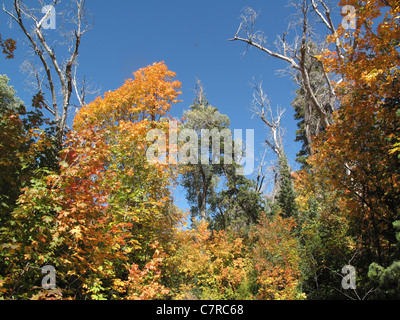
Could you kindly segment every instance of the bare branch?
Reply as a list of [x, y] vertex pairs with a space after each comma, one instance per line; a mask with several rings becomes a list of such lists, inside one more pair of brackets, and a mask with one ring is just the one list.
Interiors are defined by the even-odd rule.
[[[332, 115], [336, 101], [335, 91], [331, 83], [331, 78], [321, 62], [316, 59], [316, 55], [320, 53], [328, 44], [325, 42], [319, 44], [310, 22], [312, 15], [316, 15], [328, 29], [331, 34], [337, 34], [331, 18], [331, 12], [328, 6], [324, 0], [300, 0], [292, 3], [292, 6], [297, 9], [296, 19], [293, 23], [289, 23], [288, 28], [275, 42], [277, 50], [270, 49], [266, 44], [266, 38], [263, 32], [257, 30], [255, 26], [258, 15], [255, 11], [249, 8], [244, 9], [239, 27], [234, 37], [228, 41], [239, 41], [247, 44], [247, 47], [254, 47], [270, 56], [281, 60], [288, 64], [288, 68], [280, 71], [282, 73], [289, 73], [292, 77], [302, 88], [306, 95], [307, 100], [304, 105], [305, 111], [305, 123], [306, 135], [309, 145], [311, 145], [313, 137], [332, 123]], [[288, 41], [289, 30], [293, 28], [296, 35], [290, 44]], [[341, 46], [339, 41], [336, 47], [340, 55]]]
[[[242, 20], [237, 31], [233, 39], [228, 39], [228, 41], [241, 41], [262, 51], [274, 57], [290, 63], [293, 68], [298, 69], [299, 67], [293, 58], [288, 56], [284, 54], [283, 55], [273, 51], [265, 47], [266, 38], [263, 32], [259, 31], [255, 31], [255, 25], [258, 15], [253, 9], [249, 8], [245, 8], [244, 12], [241, 16]], [[240, 37], [239, 34], [244, 33], [245, 37]]]
[[283, 155], [283, 144], [282, 137], [281, 120], [285, 110], [277, 110], [277, 114], [275, 117], [273, 114], [270, 102], [264, 92], [262, 87], [262, 83], [252, 85], [254, 90], [253, 97], [253, 106], [252, 110], [254, 114], [259, 117], [270, 130], [271, 134], [271, 140], [266, 139], [266, 143], [274, 152], [279, 158]]
[[24, 23], [22, 18], [23, 12], [21, 9], [20, 1], [16, 0], [14, 2], [14, 8], [17, 16], [15, 16], [10, 12], [6, 10], [3, 3], [3, 11], [5, 12], [16, 21], [32, 45], [35, 53], [36, 53], [41, 61], [45, 70], [50, 89], [52, 97], [53, 107], [52, 113], [55, 117], [57, 122], [58, 116], [58, 111], [56, 95], [55, 87], [54, 82], [52, 76], [50, 67], [47, 62], [43, 52], [39, 47], [38, 43], [36, 42], [27, 30]]
[[[93, 28], [85, 23], [85, 0], [75, 0], [75, 4], [74, 17], [72, 22], [75, 26], [74, 30], [68, 33], [68, 40], [71, 44], [66, 48], [69, 55], [65, 62], [60, 61], [57, 57], [55, 51], [50, 45], [43, 31], [43, 25], [55, 8], [61, 1], [59, 0], [53, 0], [50, 6], [42, 18], [38, 18], [34, 11], [25, 6], [22, 0], [13, 0], [13, 13], [6, 10], [3, 4], [3, 9], [19, 26], [31, 44], [35, 53], [39, 58], [44, 68], [48, 85], [52, 98], [52, 109], [47, 108], [54, 116], [57, 129], [57, 133], [60, 144], [67, 127], [68, 110], [71, 103], [71, 96], [74, 90], [79, 101], [80, 106], [84, 105], [85, 92], [79, 93], [77, 88], [76, 69], [76, 65], [79, 53], [79, 48], [84, 34]], [[59, 104], [56, 90], [56, 81], [61, 90], [61, 100]], [[29, 33], [25, 21], [33, 27], [33, 33]], [[41, 6], [44, 7], [44, 1], [38, 0]], [[83, 88], [86, 86], [85, 80]], [[41, 88], [41, 83], [37, 83]], [[54, 70], [55, 74], [51, 74]]]
[[[319, 1], [324, 8], [325, 12], [325, 15], [321, 13], [321, 12], [318, 8], [318, 6], [315, 1], [316, 0], [311, 0], [313, 8], [316, 13], [320, 18], [321, 20], [325, 25], [331, 33], [332, 35], [336, 35], [337, 31], [333, 23], [331, 16], [331, 11], [324, 1], [325, 0], [319, 0]], [[336, 41], [335, 41], [337, 53], [339, 58], [343, 60], [343, 56], [342, 52], [343, 48], [339, 39], [336, 36]]]
[[[54, 0], [52, 5], [50, 5], [50, 7], [46, 14], [44, 16], [36, 25], [37, 28], [40, 29], [44, 21], [46, 21], [49, 17], [52, 11], [52, 10], [59, 1], [60, 0]], [[36, 16], [32, 15], [32, 18], [37, 22], [35, 17]]]

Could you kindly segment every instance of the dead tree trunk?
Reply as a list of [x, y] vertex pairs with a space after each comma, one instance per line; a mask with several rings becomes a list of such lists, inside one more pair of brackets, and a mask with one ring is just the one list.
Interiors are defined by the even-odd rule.
[[[311, 73], [312, 65], [316, 63], [316, 53], [309, 49], [314, 40], [312, 36], [313, 31], [310, 22], [312, 14], [318, 17], [332, 35], [337, 34], [331, 18], [331, 12], [324, 0], [315, 1], [313, 0], [300, 0], [293, 5], [297, 7], [300, 30], [296, 32], [302, 36], [294, 38], [293, 43], [288, 43], [288, 35], [289, 31], [285, 32], [282, 37], [278, 37], [278, 47], [276, 51], [269, 49], [266, 43], [266, 37], [263, 32], [255, 29], [255, 25], [258, 15], [252, 8], [246, 8], [241, 16], [242, 20], [236, 33], [229, 41], [240, 41], [246, 43], [248, 47], [254, 47], [266, 53], [272, 57], [282, 60], [288, 64], [290, 72], [295, 78], [300, 75], [301, 80], [299, 83], [307, 95], [310, 107], [311, 108], [305, 111], [305, 124], [306, 128], [314, 127], [309, 122], [311, 118], [309, 115], [314, 113], [318, 115], [320, 124], [323, 128], [332, 124], [332, 114], [335, 108], [336, 96], [334, 89], [331, 84], [331, 75], [322, 67], [323, 78], [325, 79], [324, 91], [313, 89]], [[336, 48], [338, 56], [342, 57], [342, 46], [339, 40], [336, 40]], [[310, 145], [315, 132], [307, 129], [307, 139]]]

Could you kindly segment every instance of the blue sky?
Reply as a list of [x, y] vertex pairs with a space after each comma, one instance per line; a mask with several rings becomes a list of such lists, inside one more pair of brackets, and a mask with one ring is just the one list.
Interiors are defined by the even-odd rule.
[[[229, 116], [231, 120], [231, 129], [255, 129], [255, 156], [258, 160], [265, 148], [262, 144], [266, 137], [267, 131], [260, 119], [254, 118], [249, 110], [252, 100], [253, 89], [249, 86], [253, 78], [263, 80], [264, 90], [274, 107], [278, 105], [286, 109], [283, 125], [286, 129], [285, 150], [293, 167], [295, 156], [301, 146], [294, 141], [296, 126], [291, 105], [296, 87], [290, 78], [277, 75], [276, 70], [287, 67], [285, 63], [270, 57], [266, 54], [253, 49], [242, 55], [246, 48], [244, 43], [226, 41], [234, 35], [240, 22], [239, 16], [243, 7], [250, 7], [259, 12], [257, 29], [263, 30], [268, 38], [268, 46], [273, 49], [276, 36], [286, 31], [289, 17], [294, 9], [286, 7], [286, 1], [248, 0], [204, 0], [200, 1], [186, 0], [148, 0], [144, 1], [118, 0], [113, 1], [99, 0], [86, 0], [86, 6], [95, 21], [93, 30], [86, 34], [82, 40], [79, 59], [80, 75], [86, 75], [94, 86], [101, 89], [101, 93], [118, 88], [124, 83], [125, 79], [132, 78], [132, 72], [155, 62], [164, 61], [169, 69], [177, 73], [177, 79], [182, 82], [182, 102], [174, 106], [171, 111], [172, 115], [180, 117], [193, 100], [196, 77], [203, 82], [209, 104], [219, 108], [220, 112]], [[15, 24], [10, 30], [7, 15], [1, 11], [0, 32], [4, 38], [12, 38], [17, 40], [18, 47], [15, 59], [11, 60], [0, 59], [0, 74], [7, 74], [19, 97], [29, 105], [32, 95], [26, 90], [25, 77], [19, 67], [24, 59], [26, 48], [22, 44], [24, 36]], [[38, 1], [26, 1], [34, 6], [38, 6]], [[49, 30], [48, 35], [57, 34], [57, 30]], [[11, 0], [4, 3], [10, 8]]]

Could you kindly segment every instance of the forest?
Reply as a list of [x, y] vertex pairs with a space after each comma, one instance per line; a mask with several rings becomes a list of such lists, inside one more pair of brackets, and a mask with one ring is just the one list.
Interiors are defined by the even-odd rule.
[[[297, 88], [291, 106], [297, 128], [285, 128], [282, 109], [274, 109], [261, 82], [253, 84], [252, 108], [248, 112], [264, 129], [266, 139], [262, 147], [275, 158], [271, 165], [262, 161], [255, 166], [252, 175], [245, 174], [243, 159], [251, 160], [251, 148], [234, 137], [230, 116], [215, 108], [206, 93], [207, 84], [197, 79], [192, 101], [178, 118], [171, 113], [181, 100], [182, 84], [177, 73], [168, 67], [168, 61], [156, 61], [139, 69], [117, 89], [93, 93], [88, 81], [80, 76], [78, 58], [87, 33], [97, 32], [87, 17], [86, 0], [70, 0], [69, 22], [62, 25], [66, 40], [53, 45], [51, 35], [60, 0], [37, 1], [35, 10], [25, 0], [10, 0], [3, 4], [0, 63], [13, 63], [19, 50], [30, 50], [34, 63], [23, 64], [31, 76], [31, 101], [22, 101], [12, 84], [11, 75], [0, 74], [0, 300], [374, 300], [400, 299], [400, 3], [396, 0], [292, 0], [296, 21], [277, 38], [275, 50], [257, 24], [261, 18], [256, 8], [244, 7], [238, 23], [225, 41], [234, 50], [253, 50], [272, 61], [278, 60], [286, 66], [285, 75]], [[295, 131], [296, 141], [301, 144], [293, 167], [285, 142], [284, 131]], [[175, 189], [183, 188], [188, 208], [181, 208], [175, 201]], [[11, 22], [27, 45], [9, 35], [5, 20]]]

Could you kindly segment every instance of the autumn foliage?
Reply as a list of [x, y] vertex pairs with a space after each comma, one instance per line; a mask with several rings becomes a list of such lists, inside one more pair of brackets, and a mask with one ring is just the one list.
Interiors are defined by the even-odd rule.
[[246, 249], [241, 238], [233, 238], [233, 236], [225, 231], [213, 232], [208, 229], [207, 223], [203, 222], [199, 222], [194, 228], [190, 229], [178, 230], [176, 238], [176, 245], [173, 256], [168, 259], [169, 266], [179, 276], [175, 285], [176, 289], [173, 293], [173, 299], [204, 299], [209, 300], [232, 299], [241, 299], [245, 298], [246, 292], [244, 286], [248, 284], [250, 262], [246, 254]]
[[[357, 14], [356, 30], [346, 30], [339, 26], [336, 36], [327, 37], [332, 44], [339, 42], [344, 46], [340, 56], [335, 49], [325, 51], [319, 58], [328, 71], [340, 76], [341, 80], [333, 84], [341, 106], [333, 113], [334, 123], [318, 136], [313, 147], [313, 154], [308, 161], [311, 167], [309, 172], [299, 174], [297, 182], [301, 194], [300, 203], [307, 206], [315, 197], [316, 192], [324, 205], [314, 209], [326, 217], [333, 215], [342, 219], [341, 225], [337, 225], [336, 232], [343, 234], [339, 239], [350, 238], [340, 251], [342, 255], [342, 261], [351, 261], [358, 269], [364, 280], [365, 290], [369, 286], [367, 277], [368, 267], [372, 262], [387, 266], [392, 261], [396, 240], [393, 224], [399, 217], [400, 200], [399, 195], [399, 159], [395, 144], [398, 140], [400, 123], [397, 113], [400, 99], [399, 73], [400, 57], [398, 52], [400, 35], [399, 20], [400, 7], [396, 1], [340, 1], [341, 6], [350, 5], [355, 7]], [[317, 186], [325, 185], [324, 190]]]
[[278, 215], [274, 219], [268, 218], [265, 216], [261, 217], [260, 222], [252, 236], [256, 238], [254, 250], [252, 255], [257, 276], [257, 282], [260, 287], [256, 298], [264, 300], [295, 300], [305, 298], [301, 293], [299, 289], [300, 281], [300, 261], [299, 244], [293, 233], [296, 225], [292, 218], [287, 219], [283, 218]]
[[2, 49], [2, 53], [6, 55], [6, 59], [10, 59], [14, 58], [14, 52], [16, 49], [16, 41], [12, 39], [9, 39], [3, 40], [1, 34], [0, 35], [0, 48]]
[[[9, 273], [5, 281], [16, 281], [13, 277], [31, 266], [41, 266], [49, 262], [56, 267], [58, 272], [58, 281], [67, 284], [62, 297], [81, 298], [110, 298], [108, 291], [116, 286], [118, 294], [125, 298], [143, 297], [154, 298], [153, 291], [161, 295], [166, 293], [162, 286], [143, 284], [144, 278], [155, 281], [160, 277], [157, 270], [163, 258], [156, 257], [162, 250], [162, 243], [168, 240], [168, 235], [165, 231], [179, 219], [171, 208], [172, 204], [170, 185], [173, 181], [174, 170], [168, 166], [148, 163], [145, 157], [149, 143], [146, 139], [146, 132], [156, 126], [166, 129], [164, 125], [157, 122], [155, 118], [165, 115], [178, 95], [179, 82], [172, 82], [173, 75], [162, 62], [138, 71], [134, 80], [127, 81], [122, 88], [101, 98], [88, 105], [77, 115], [73, 130], [69, 134], [63, 150], [60, 154], [60, 172], [48, 172], [33, 181], [18, 201], [19, 207], [13, 214], [13, 218], [19, 227], [12, 238], [14, 243], [9, 245], [13, 252]], [[156, 256], [148, 259], [149, 254]], [[155, 88], [150, 91], [145, 88]]]
[[[400, 67], [400, 5], [395, 1], [374, 1], [341, 0], [340, 6], [352, 5], [357, 11], [356, 29], [348, 31], [341, 26], [327, 38], [330, 47], [313, 58], [328, 74], [341, 80], [330, 83], [338, 104], [332, 115], [332, 122], [313, 138], [308, 155], [301, 159], [304, 168], [293, 172], [286, 157], [280, 156], [275, 174], [274, 197], [266, 197], [260, 190], [258, 183], [233, 174], [235, 167], [203, 165], [195, 168], [172, 161], [148, 161], [148, 153], [154, 141], [148, 135], [155, 128], [167, 137], [172, 123], [187, 129], [214, 122], [224, 128], [229, 126], [229, 119], [207, 104], [201, 87], [191, 111], [180, 122], [172, 118], [171, 109], [179, 100], [181, 84], [163, 62], [155, 63], [137, 71], [116, 90], [107, 92], [79, 110], [60, 150], [55, 147], [54, 123], [45, 118], [42, 112], [45, 98], [41, 91], [35, 95], [29, 112], [17, 98], [6, 77], [0, 77], [0, 166], [1, 174], [0, 217], [0, 299], [117, 299], [125, 300], [186, 299], [231, 300], [244, 299], [281, 300], [399, 297], [400, 221]], [[192, 217], [174, 204], [174, 189], [182, 180], [192, 202]], [[340, 284], [342, 267], [349, 264], [356, 267], [358, 289], [344, 292]], [[55, 266], [57, 289], [45, 290], [41, 285], [43, 265]], [[15, 49], [15, 41], [0, 39], [0, 46], [10, 59]], [[166, 159], [176, 147], [167, 138]], [[226, 178], [226, 191], [217, 183]], [[208, 119], [203, 110], [212, 112]]]

